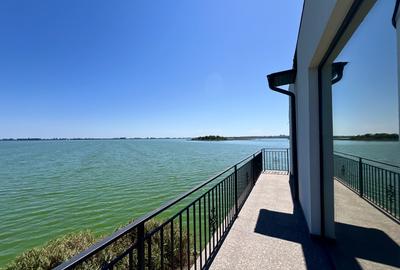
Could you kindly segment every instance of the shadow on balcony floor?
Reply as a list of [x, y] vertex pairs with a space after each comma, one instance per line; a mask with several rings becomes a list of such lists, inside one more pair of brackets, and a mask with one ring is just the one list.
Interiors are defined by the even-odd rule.
[[308, 230], [301, 208], [292, 202], [289, 184], [289, 175], [282, 175], [262, 174], [256, 184], [233, 226], [211, 266], [211, 269], [284, 269], [332, 269], [332, 265], [322, 244], [310, 237]]
[[254, 231], [259, 234], [284, 240], [300, 244], [304, 255], [306, 269], [325, 269], [329, 266], [326, 263], [328, 260], [323, 244], [320, 240], [312, 238], [309, 233], [301, 208], [295, 204], [293, 213], [291, 214], [272, 211], [265, 209], [261, 209], [259, 213], [259, 217]]
[[351, 270], [370, 269], [400, 269], [400, 225], [372, 206], [366, 201], [340, 183], [335, 180], [335, 219], [336, 241], [332, 244], [328, 246], [337, 269], [347, 269]]
[[[400, 268], [400, 247], [383, 231], [373, 228], [368, 228], [340, 223], [336, 223], [336, 232], [338, 239], [335, 244], [331, 246], [333, 254], [339, 261], [337, 265], [337, 269], [368, 269], [368, 267], [364, 267], [359, 264], [356, 258], [372, 262], [381, 264], [383, 269], [389, 269], [387, 267]], [[371, 269], [377, 269], [377, 265], [371, 266]]]

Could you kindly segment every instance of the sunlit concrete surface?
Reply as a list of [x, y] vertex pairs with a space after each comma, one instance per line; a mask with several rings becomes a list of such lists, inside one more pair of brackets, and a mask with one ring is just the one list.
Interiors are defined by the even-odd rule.
[[290, 192], [288, 175], [262, 174], [240, 212], [238, 217], [211, 265], [210, 269], [293, 269], [332, 269], [328, 255], [321, 245], [310, 237], [303, 214], [298, 205], [292, 202]]
[[335, 216], [336, 242], [332, 247], [333, 260], [338, 270], [339, 269], [400, 269], [400, 225], [391, 219], [339, 182], [335, 180]]

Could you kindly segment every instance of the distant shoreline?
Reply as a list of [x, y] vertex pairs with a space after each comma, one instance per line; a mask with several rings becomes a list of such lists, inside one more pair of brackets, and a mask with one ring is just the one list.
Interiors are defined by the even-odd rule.
[[192, 141], [223, 141], [242, 140], [247, 140], [266, 139], [289, 139], [289, 136], [285, 135], [271, 136], [236, 136], [226, 137], [214, 135], [209, 135], [207, 136], [203, 136], [191, 138]]
[[[0, 141], [12, 141], [16, 142], [21, 141], [80, 141], [103, 140], [148, 140], [165, 139], [165, 140], [172, 139], [182, 139], [194, 141], [225, 141], [246, 140], [269, 139], [289, 139], [288, 135], [257, 136], [231, 136], [223, 137], [225, 136], [207, 135], [209, 136], [191, 137], [126, 137], [104, 138], [6, 138], [0, 139]], [[387, 133], [376, 133], [374, 134], [353, 135], [343, 136], [333, 136], [333, 140], [352, 141], [399, 141], [399, 135], [395, 133], [391, 134]]]
[[[126, 137], [118, 137], [114, 138], [6, 138], [0, 139], [0, 141], [77, 141], [82, 140], [86, 141], [93, 140], [144, 140], [167, 139], [178, 139], [195, 140], [197, 137], [134, 137], [130, 138]], [[279, 136], [241, 136], [225, 137], [221, 137], [225, 140], [243, 140], [264, 139], [274, 139], [279, 138], [283, 139], [287, 139], [290, 137], [285, 135]]]
[[342, 140], [361, 141], [398, 141], [399, 139], [399, 135], [395, 133], [390, 134], [388, 133], [376, 133], [374, 134], [352, 135], [353, 136], [333, 136], [334, 140]]

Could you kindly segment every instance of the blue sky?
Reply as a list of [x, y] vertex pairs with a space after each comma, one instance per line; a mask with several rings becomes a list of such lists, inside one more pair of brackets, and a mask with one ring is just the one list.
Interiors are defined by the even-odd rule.
[[[288, 98], [268, 90], [265, 74], [291, 68], [301, 13], [302, 1], [285, 0], [275, 1], [256, 0], [248, 1], [209, 1], [205, 0], [183, 1], [100, 1], [62, 0], [33, 1], [3, 0], [0, 4], [0, 34], [2, 38], [0, 45], [0, 138], [15, 137], [100, 137], [195, 136], [208, 134], [231, 135], [272, 135], [288, 133]], [[365, 110], [355, 107], [358, 111], [349, 107], [341, 112], [335, 109], [335, 132], [346, 134], [364, 130], [361, 126], [345, 120], [345, 116], [354, 113], [361, 116]], [[383, 101], [383, 107], [393, 107], [393, 88], [389, 99]], [[334, 104], [338, 109], [346, 105], [340, 103], [345, 97], [335, 96]], [[392, 122], [381, 129], [394, 130], [396, 125]], [[367, 95], [360, 103], [369, 100], [374, 95]], [[361, 124], [367, 121], [367, 117], [361, 117]]]
[[0, 45], [0, 123], [0, 137], [103, 137], [126, 136], [192, 136], [208, 134], [235, 135], [268, 135], [288, 133], [288, 99], [267, 89], [265, 75], [283, 69], [291, 68], [303, 1], [203, 1], [80, 1], [30, 1], [2, 0], [0, 4], [0, 34], [2, 38]]
[[346, 135], [384, 132], [399, 133], [398, 103], [399, 97], [397, 81], [397, 67], [396, 32], [391, 23], [391, 19], [395, 1], [378, 1], [356, 31], [335, 61], [345, 61], [350, 62], [346, 65], [343, 80], [333, 86], [333, 107], [334, 135]]

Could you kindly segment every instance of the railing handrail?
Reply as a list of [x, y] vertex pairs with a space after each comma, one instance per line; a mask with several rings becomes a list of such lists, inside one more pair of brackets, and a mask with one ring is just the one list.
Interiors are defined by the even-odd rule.
[[374, 160], [367, 158], [355, 155], [342, 152], [338, 151], [334, 151], [334, 153], [341, 154], [341, 155], [345, 155], [359, 159], [361, 158], [363, 160], [373, 162], [375, 163], [384, 165], [400, 169], [400, 166], [388, 163], [375, 160]]
[[66, 261], [54, 268], [55, 270], [67, 269], [74, 266], [83, 261], [89, 256], [93, 255], [97, 252], [102, 250], [110, 245], [120, 238], [128, 233], [134, 229], [139, 225], [144, 223], [169, 208], [173, 206], [187, 197], [213, 181], [239, 165], [245, 161], [257, 155], [262, 152], [263, 148], [241, 160], [235, 164], [229, 167], [200, 184], [196, 186], [188, 191], [183, 193], [177, 197], [165, 203], [156, 209], [149, 212], [136, 219], [131, 223], [108, 236], [97, 242], [87, 249], [80, 253], [74, 256], [70, 259]]

